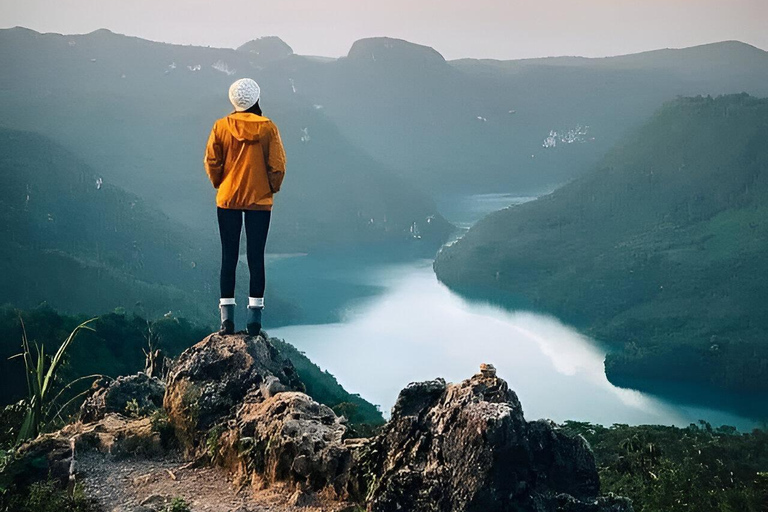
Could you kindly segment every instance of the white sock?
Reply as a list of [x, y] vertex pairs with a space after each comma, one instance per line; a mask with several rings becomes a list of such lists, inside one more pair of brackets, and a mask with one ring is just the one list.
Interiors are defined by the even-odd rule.
[[231, 305], [236, 305], [235, 299], [233, 298], [220, 298], [220, 306]]
[[264, 298], [262, 297], [258, 298], [254, 297], [249, 297], [249, 301], [248, 306], [250, 308], [264, 308]]

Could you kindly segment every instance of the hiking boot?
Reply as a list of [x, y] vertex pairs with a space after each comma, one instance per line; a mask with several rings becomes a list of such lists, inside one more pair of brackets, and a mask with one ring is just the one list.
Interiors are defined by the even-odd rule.
[[226, 335], [233, 334], [235, 331], [234, 319], [235, 311], [235, 304], [220, 304], [221, 318], [221, 326], [218, 332], [219, 335]]
[[247, 331], [249, 335], [256, 336], [260, 333], [262, 326], [262, 307], [250, 307], [250, 305], [247, 309], [247, 318], [246, 322], [247, 326]]

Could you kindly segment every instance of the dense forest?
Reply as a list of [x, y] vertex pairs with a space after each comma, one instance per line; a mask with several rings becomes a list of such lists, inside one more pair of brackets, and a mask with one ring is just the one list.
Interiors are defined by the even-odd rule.
[[692, 424], [687, 428], [647, 425], [643, 426], [615, 425], [609, 427], [579, 422], [566, 422], [563, 428], [568, 432], [584, 436], [592, 447], [597, 463], [603, 493], [611, 492], [632, 498], [634, 512], [764, 512], [768, 503], [768, 473], [764, 470], [768, 464], [768, 432], [760, 430], [742, 434], [729, 427], [713, 428], [709, 423]]
[[768, 344], [764, 343], [768, 322], [765, 309], [768, 230], [768, 145], [768, 101], [743, 94], [720, 97], [681, 98], [666, 105], [648, 122], [610, 152], [593, 172], [538, 200], [496, 212], [481, 221], [459, 241], [441, 251], [434, 265], [440, 280], [469, 295], [483, 297], [502, 291], [522, 297], [535, 308], [555, 313], [614, 347], [606, 360], [606, 371], [612, 382], [642, 386], [642, 380], [671, 380], [713, 384], [717, 387], [747, 392], [768, 390]]

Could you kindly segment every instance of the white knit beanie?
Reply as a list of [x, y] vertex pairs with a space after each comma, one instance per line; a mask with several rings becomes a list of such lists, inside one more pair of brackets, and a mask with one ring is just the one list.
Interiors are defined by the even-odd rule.
[[243, 78], [234, 82], [229, 89], [229, 98], [236, 111], [244, 111], [252, 107], [260, 99], [260, 87], [253, 79], [247, 78]]

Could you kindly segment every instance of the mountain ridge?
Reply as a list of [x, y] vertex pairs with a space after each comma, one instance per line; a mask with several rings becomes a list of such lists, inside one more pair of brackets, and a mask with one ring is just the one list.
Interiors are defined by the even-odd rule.
[[[678, 47], [665, 47], [600, 57], [590, 57], [566, 54], [549, 56], [514, 58], [507, 59], [501, 58], [461, 57], [450, 59], [442, 59], [449, 63], [464, 61], [517, 62], [526, 61], [544, 61], [554, 59], [582, 59], [588, 61], [601, 61], [636, 56], [643, 56], [661, 53], [708, 49], [726, 46], [736, 46], [740, 48], [756, 50], [767, 54], [768, 51], [757, 46], [737, 39], [726, 39], [711, 42]], [[7, 31], [25, 32], [37, 35], [71, 37], [97, 35], [101, 34], [145, 40], [151, 42], [174, 46], [208, 48], [216, 50], [223, 50], [238, 49], [254, 41], [269, 39], [276, 39], [290, 48], [289, 44], [281, 37], [276, 35], [262, 36], [244, 43], [237, 48], [192, 44], [177, 43], [152, 39], [120, 33], [104, 27], [83, 33], [42, 32], [23, 26], [18, 25], [13, 27], [0, 28], [0, 32]], [[439, 51], [433, 46], [427, 44], [417, 43], [405, 39], [387, 36], [370, 36], [355, 40], [350, 46], [347, 56], [356, 43], [375, 41], [390, 41], [431, 50], [442, 57]], [[303, 57], [316, 57], [326, 59], [336, 60], [341, 57], [330, 57], [311, 54], [294, 54]]]
[[768, 286], [760, 277], [767, 264], [764, 254], [768, 236], [764, 219], [768, 201], [768, 153], [763, 142], [768, 134], [768, 101], [743, 94], [718, 97], [681, 98], [666, 105], [649, 122], [624, 139], [591, 172], [538, 200], [498, 211], [481, 220], [458, 242], [441, 250], [434, 265], [439, 279], [462, 293], [481, 298], [499, 290], [527, 297], [535, 308], [556, 313], [612, 347], [606, 359], [606, 372], [611, 382], [643, 389], [643, 381], [680, 381], [740, 391], [768, 391], [768, 348], [761, 335], [767, 327], [760, 303]]

